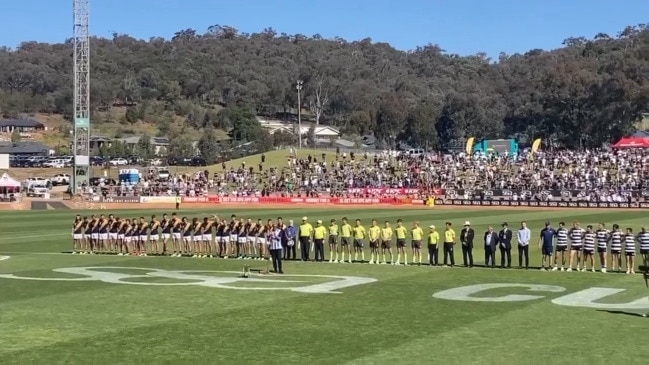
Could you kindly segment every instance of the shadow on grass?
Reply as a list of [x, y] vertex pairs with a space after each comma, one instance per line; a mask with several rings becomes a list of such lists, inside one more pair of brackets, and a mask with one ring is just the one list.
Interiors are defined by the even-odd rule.
[[630, 316], [643, 317], [647, 317], [647, 314], [640, 313], [634, 312], [628, 312], [617, 310], [596, 310], [599, 312], [605, 312], [611, 314], [625, 315]]

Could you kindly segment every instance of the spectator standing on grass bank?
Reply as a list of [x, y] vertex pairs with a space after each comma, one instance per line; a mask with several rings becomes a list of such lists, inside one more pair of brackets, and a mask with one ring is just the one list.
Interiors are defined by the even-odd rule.
[[473, 229], [470, 226], [470, 222], [465, 220], [464, 226], [460, 234], [460, 240], [462, 245], [463, 263], [465, 267], [473, 267], [474, 260], [473, 259], [473, 249], [475, 233]]
[[508, 225], [505, 221], [502, 225], [502, 228], [498, 235], [498, 242], [500, 243], [501, 265], [502, 268], [511, 268], [511, 253], [512, 245], [511, 247], [512, 235], [512, 231], [508, 229]]
[[526, 222], [522, 220], [521, 227], [517, 232], [518, 250], [518, 254], [519, 268], [522, 268], [523, 264], [523, 257], [525, 264], [525, 269], [529, 269], [529, 245], [531, 238], [531, 232], [527, 226]]

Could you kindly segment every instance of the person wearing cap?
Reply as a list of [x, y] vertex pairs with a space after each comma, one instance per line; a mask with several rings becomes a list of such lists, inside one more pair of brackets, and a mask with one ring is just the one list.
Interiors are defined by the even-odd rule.
[[309, 261], [309, 253], [311, 246], [311, 241], [314, 231], [312, 224], [308, 223], [308, 219], [306, 216], [302, 218], [302, 224], [299, 226], [298, 231], [299, 236], [298, 239], [298, 247], [301, 251], [301, 261]]
[[452, 227], [452, 222], [446, 222], [445, 224], [446, 228], [444, 234], [444, 266], [446, 266], [450, 263], [451, 268], [455, 265], [454, 254], [454, 249], [456, 238], [456, 234]]
[[471, 226], [470, 221], [465, 221], [464, 226], [460, 234], [460, 240], [462, 245], [463, 263], [465, 267], [473, 267], [473, 242], [475, 237], [475, 233]]
[[440, 234], [434, 229], [437, 228], [433, 225], [429, 225], [429, 233], [427, 239], [427, 244], [429, 260], [429, 264], [432, 266], [438, 265], [438, 246], [440, 239]]
[[316, 224], [316, 228], [315, 228], [313, 233], [315, 250], [315, 262], [324, 262], [324, 244], [325, 238], [327, 234], [327, 229], [323, 225], [321, 220], [317, 220]]
[[505, 222], [502, 223], [502, 228], [498, 234], [498, 242], [500, 243], [501, 267], [504, 268], [511, 268], [511, 253], [512, 245], [511, 247], [512, 235], [512, 231], [508, 229], [508, 224]]

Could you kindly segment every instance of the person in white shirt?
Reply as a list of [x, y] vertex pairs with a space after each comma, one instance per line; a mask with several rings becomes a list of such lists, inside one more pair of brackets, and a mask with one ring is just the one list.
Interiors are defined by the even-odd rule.
[[522, 268], [523, 260], [523, 256], [525, 260], [525, 269], [529, 269], [529, 243], [531, 239], [531, 232], [527, 226], [526, 222], [522, 220], [521, 227], [517, 232], [518, 248], [518, 252], [519, 268]]

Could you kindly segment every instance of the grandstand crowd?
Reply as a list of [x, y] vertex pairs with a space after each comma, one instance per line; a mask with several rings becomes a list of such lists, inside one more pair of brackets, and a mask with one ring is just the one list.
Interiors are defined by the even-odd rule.
[[[302, 158], [288, 157], [284, 166], [272, 166], [260, 160], [257, 166], [248, 166], [244, 163], [228, 168], [224, 165], [219, 168], [187, 174], [171, 174], [168, 179], [161, 180], [153, 176], [144, 176], [138, 185], [102, 182], [98, 188], [87, 187], [89, 194], [157, 196], [162, 195], [201, 196], [211, 195], [232, 196], [263, 196], [274, 195], [311, 197], [320, 196], [353, 197], [372, 195], [386, 195], [377, 188], [408, 189], [412, 195], [429, 196], [440, 190], [475, 189], [505, 189], [537, 192], [554, 189], [567, 189], [580, 191], [582, 200], [617, 200], [626, 197], [625, 191], [646, 190], [649, 176], [649, 151], [641, 149], [605, 151], [601, 150], [538, 152], [532, 158], [526, 153], [517, 156], [501, 155], [477, 155], [430, 153], [413, 154], [384, 151], [376, 154], [352, 154], [340, 153]], [[371, 192], [366, 189], [378, 189]]]

